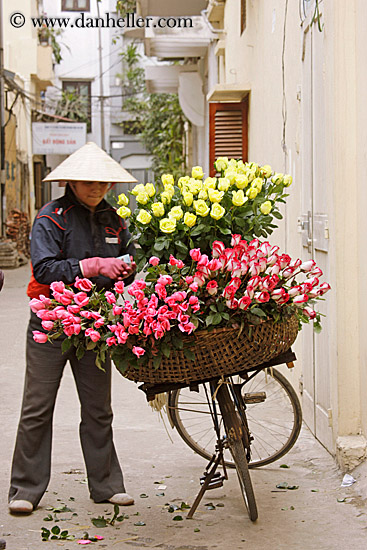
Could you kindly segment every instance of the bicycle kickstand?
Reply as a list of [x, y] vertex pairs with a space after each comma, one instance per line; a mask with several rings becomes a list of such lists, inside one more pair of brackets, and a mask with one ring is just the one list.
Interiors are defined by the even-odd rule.
[[[219, 450], [214, 454], [207, 467], [202, 478], [201, 477], [202, 486], [186, 518], [191, 520], [199, 504], [203, 497], [206, 490], [211, 489], [222, 486], [224, 479], [228, 479], [226, 471], [224, 462], [223, 451]], [[216, 472], [217, 468], [220, 463], [222, 463], [224, 470], [224, 474], [223, 476]]]

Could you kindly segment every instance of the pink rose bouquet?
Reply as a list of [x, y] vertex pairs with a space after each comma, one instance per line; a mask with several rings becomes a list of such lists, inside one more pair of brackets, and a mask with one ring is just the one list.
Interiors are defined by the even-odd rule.
[[270, 319], [277, 322], [296, 314], [300, 326], [313, 320], [315, 330], [320, 330], [320, 313], [314, 309], [314, 304], [331, 288], [328, 283], [319, 283], [322, 272], [312, 259], [303, 263], [300, 259], [292, 260], [289, 255], [280, 253], [279, 248], [256, 238], [249, 242], [236, 234], [231, 237], [230, 247], [218, 240], [213, 243], [211, 254], [202, 253], [201, 248], [192, 248], [186, 260], [177, 259], [172, 254], [166, 264], [157, 257], [151, 257], [145, 280], [139, 278], [125, 290], [123, 282], [116, 282], [113, 291], [97, 291], [89, 279], [77, 279], [72, 287], [60, 282], [52, 283], [51, 288], [54, 299], [42, 297], [30, 301], [31, 308], [42, 321], [42, 327], [47, 332], [35, 331], [34, 338], [39, 344], [63, 336], [62, 350], [66, 351], [74, 344], [78, 358], [82, 357], [86, 350], [94, 350], [96, 354], [96, 365], [101, 368], [108, 352], [122, 374], [128, 366], [135, 367], [150, 362], [154, 368], [158, 367], [163, 356], [169, 357], [172, 349], [184, 349], [188, 358], [195, 359], [190, 347], [191, 336], [196, 330], [223, 327], [238, 327], [239, 331]]

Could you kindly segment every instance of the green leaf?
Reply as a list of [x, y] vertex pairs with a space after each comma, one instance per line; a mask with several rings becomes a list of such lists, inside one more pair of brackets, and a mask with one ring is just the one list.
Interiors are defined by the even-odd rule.
[[83, 344], [79, 344], [79, 345], [76, 351], [76, 356], [79, 361], [84, 355], [85, 353], [85, 350]]
[[175, 244], [175, 246], [179, 252], [183, 252], [181, 253], [186, 254], [188, 253], [188, 247], [181, 241], [176, 241]]
[[60, 532], [60, 527], [56, 525], [57, 526], [55, 526], [51, 529], [51, 533], [55, 534], [53, 535], [58, 535]]
[[168, 511], [169, 513], [173, 513], [175, 511], [179, 510], [179, 507], [177, 505], [173, 504], [172, 504], [168, 507]]
[[283, 219], [283, 215], [279, 212], [275, 210], [273, 211], [272, 212], [273, 217], [277, 218], [278, 219]]
[[205, 321], [206, 325], [207, 326], [211, 326], [209, 325], [213, 324], [214, 315], [208, 315]]
[[161, 251], [165, 248], [165, 244], [164, 241], [156, 241], [154, 245], [154, 249], [157, 251]]
[[283, 468], [287, 469], [291, 467], [286, 464], [282, 464], [278, 467]]
[[174, 338], [173, 343], [176, 348], [181, 350], [182, 348], [183, 350], [183, 342], [181, 338]]
[[180, 508], [181, 510], [190, 509], [191, 507], [190, 505], [184, 502], [182, 502]]
[[51, 533], [50, 530], [44, 527], [41, 528], [41, 533], [42, 539], [43, 541], [48, 540], [49, 537]]
[[67, 338], [62, 342], [61, 349], [63, 354], [64, 353], [70, 349], [72, 345], [71, 339]]
[[188, 349], [185, 349], [184, 352], [185, 357], [190, 360], [193, 361], [195, 361], [195, 353]]
[[160, 365], [162, 360], [162, 356], [163, 355], [159, 354], [153, 358], [153, 365], [156, 370]]
[[161, 347], [161, 349], [164, 355], [168, 358], [170, 357], [171, 349], [169, 345], [165, 342], [162, 342]]
[[220, 313], [216, 313], [213, 318], [213, 325], [217, 325], [221, 322], [222, 318], [222, 315]]
[[181, 515], [177, 515], [172, 518], [174, 522], [175, 521], [183, 521], [183, 517]]
[[250, 312], [255, 315], [256, 315], [260, 317], [267, 317], [267, 315], [264, 311], [257, 307], [253, 307], [255, 308], [251, 308]]
[[119, 514], [119, 506], [120, 505], [114, 504], [114, 515], [117, 517]]
[[94, 526], [98, 528], [102, 528], [107, 527], [107, 520], [103, 517], [99, 516], [98, 518], [92, 518], [91, 521]]
[[[97, 343], [98, 342], [89, 341], [86, 346], [87, 351], [88, 350], [92, 350], [96, 347]], [[113, 318], [113, 313], [112, 316]], [[111, 318], [110, 320], [112, 320]]]

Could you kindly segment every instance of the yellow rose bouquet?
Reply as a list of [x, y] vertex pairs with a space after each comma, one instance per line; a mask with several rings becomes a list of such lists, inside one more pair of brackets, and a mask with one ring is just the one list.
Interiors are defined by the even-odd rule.
[[157, 256], [164, 262], [168, 262], [171, 255], [183, 260], [188, 257], [190, 249], [199, 247], [204, 254], [209, 252], [214, 241], [221, 240], [228, 247], [232, 234], [241, 234], [248, 242], [257, 237], [267, 237], [277, 226], [274, 222], [274, 218], [281, 220], [282, 216], [278, 209], [279, 203], [284, 203], [287, 196], [285, 189], [293, 183], [291, 176], [273, 172], [269, 165], [260, 165], [222, 157], [217, 159], [215, 166], [219, 177], [204, 177], [203, 170], [199, 165], [192, 168], [191, 176], [180, 177], [176, 182], [172, 174], [163, 174], [160, 181], [155, 186], [151, 183], [136, 185], [131, 192], [136, 198], [138, 208], [132, 213], [128, 207], [129, 199], [124, 193], [120, 195], [118, 201], [119, 205], [118, 214], [124, 218], [130, 218], [130, 231], [140, 246], [137, 252], [136, 261], [140, 271], [152, 256]]

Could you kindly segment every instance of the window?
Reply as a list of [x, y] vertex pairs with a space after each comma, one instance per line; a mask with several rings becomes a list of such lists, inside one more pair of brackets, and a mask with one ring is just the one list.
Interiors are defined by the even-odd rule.
[[224, 156], [230, 158], [248, 160], [248, 97], [240, 103], [209, 103], [209, 132], [210, 176], [215, 176], [215, 170], [213, 166], [216, 158]]
[[90, 11], [90, 0], [62, 0], [62, 8], [61, 6], [62, 11], [82, 11], [86, 12]]
[[241, 26], [241, 34], [243, 33], [246, 28], [246, 1], [248, 0], [241, 0], [241, 12], [240, 16]]
[[87, 132], [91, 132], [91, 81], [63, 81], [62, 85], [63, 91], [63, 97], [65, 113], [63, 116], [82, 122], [87, 122]]

